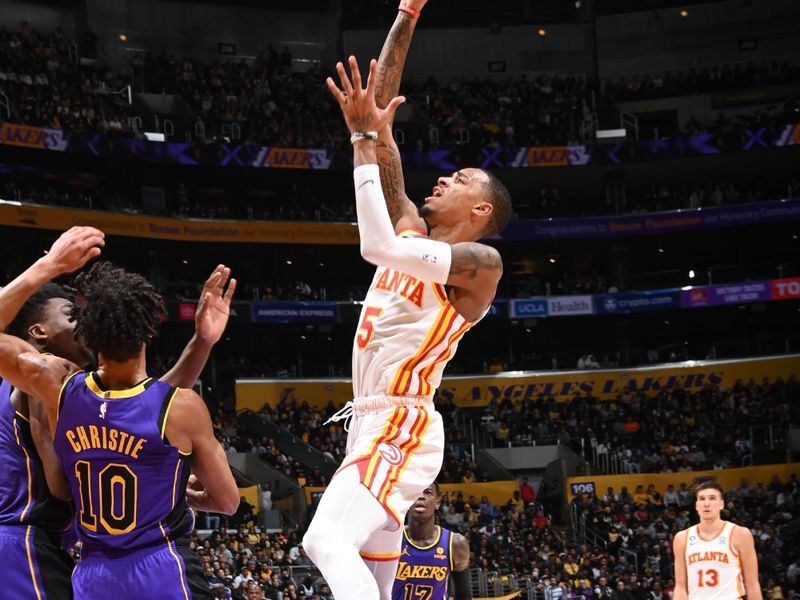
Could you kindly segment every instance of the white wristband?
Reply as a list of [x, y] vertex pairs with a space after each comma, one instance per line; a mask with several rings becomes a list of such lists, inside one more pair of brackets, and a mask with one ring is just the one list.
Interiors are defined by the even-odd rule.
[[352, 145], [357, 141], [364, 139], [370, 139], [374, 141], [378, 140], [378, 133], [375, 131], [351, 131], [350, 141]]

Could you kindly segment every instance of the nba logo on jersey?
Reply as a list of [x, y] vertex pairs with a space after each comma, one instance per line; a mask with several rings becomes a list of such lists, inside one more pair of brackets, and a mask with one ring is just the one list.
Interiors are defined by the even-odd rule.
[[105, 401], [101, 404], [100, 409], [99, 416], [101, 419], [105, 419], [106, 414], [107, 410], [107, 405], [108, 405], [107, 401]]

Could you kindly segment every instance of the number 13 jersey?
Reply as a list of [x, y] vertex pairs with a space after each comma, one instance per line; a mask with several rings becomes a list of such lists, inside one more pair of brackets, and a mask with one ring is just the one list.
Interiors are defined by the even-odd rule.
[[688, 591], [689, 600], [733, 600], [744, 596], [743, 576], [739, 554], [733, 550], [732, 534], [737, 525], [726, 521], [719, 535], [711, 539], [702, 538], [697, 525], [690, 527], [687, 533], [686, 554]]
[[[405, 273], [380, 266], [376, 272], [363, 304], [353, 348], [353, 386], [355, 399], [370, 396], [416, 396], [431, 397], [439, 385], [444, 367], [455, 352], [460, 339], [475, 323], [466, 321], [448, 300], [444, 286], [433, 282], [419, 280]], [[407, 231], [400, 236], [420, 236], [418, 233]]]
[[112, 557], [117, 550], [127, 554], [138, 549], [166, 544], [191, 532], [194, 525], [194, 517], [185, 500], [185, 486], [190, 473], [188, 456], [167, 442], [165, 428], [170, 406], [177, 389], [163, 382], [149, 379], [128, 390], [103, 390], [96, 374], [78, 372], [65, 383], [61, 391], [55, 441], [55, 448], [65, 470], [76, 505], [76, 520], [84, 553], [98, 550]]

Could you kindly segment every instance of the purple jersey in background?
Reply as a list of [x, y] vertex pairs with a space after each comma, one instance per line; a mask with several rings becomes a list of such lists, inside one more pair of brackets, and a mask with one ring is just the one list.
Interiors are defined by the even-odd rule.
[[404, 532], [400, 558], [392, 592], [392, 600], [415, 600], [423, 598], [433, 600], [448, 600], [448, 584], [449, 576], [452, 570], [452, 533], [448, 530], [437, 526], [438, 534], [436, 541], [431, 545], [424, 547], [417, 547], [409, 540], [406, 529]]
[[29, 421], [26, 417], [15, 411], [11, 401], [12, 388], [8, 382], [0, 380], [0, 463], [3, 468], [3, 474], [0, 478], [0, 525], [34, 525], [56, 533], [69, 527], [71, 519], [71, 509], [68, 503], [61, 501], [50, 495], [45, 479], [42, 464], [32, 440]]
[[98, 553], [110, 557], [128, 555], [141, 549], [162, 546], [190, 534], [194, 526], [194, 517], [185, 500], [185, 487], [189, 474], [189, 455], [182, 454], [167, 441], [164, 429], [171, 402], [177, 388], [150, 378], [128, 390], [103, 390], [96, 374], [78, 372], [67, 381], [61, 393], [55, 447], [65, 469], [75, 501], [78, 534], [83, 543], [83, 555]]

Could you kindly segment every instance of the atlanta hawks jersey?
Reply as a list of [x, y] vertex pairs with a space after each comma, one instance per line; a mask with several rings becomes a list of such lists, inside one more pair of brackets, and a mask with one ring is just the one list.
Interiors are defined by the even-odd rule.
[[732, 533], [736, 525], [726, 521], [719, 535], [710, 539], [703, 539], [696, 525], [689, 528], [687, 533], [686, 554], [689, 600], [734, 600], [744, 595], [742, 569], [739, 554], [733, 550]]
[[[363, 304], [353, 348], [353, 385], [355, 399], [370, 396], [432, 396], [439, 384], [444, 367], [455, 352], [460, 339], [475, 323], [466, 321], [451, 304], [442, 285], [428, 281], [423, 281], [403, 272], [380, 266], [376, 272]], [[401, 237], [422, 236], [418, 232], [402, 232]]]

